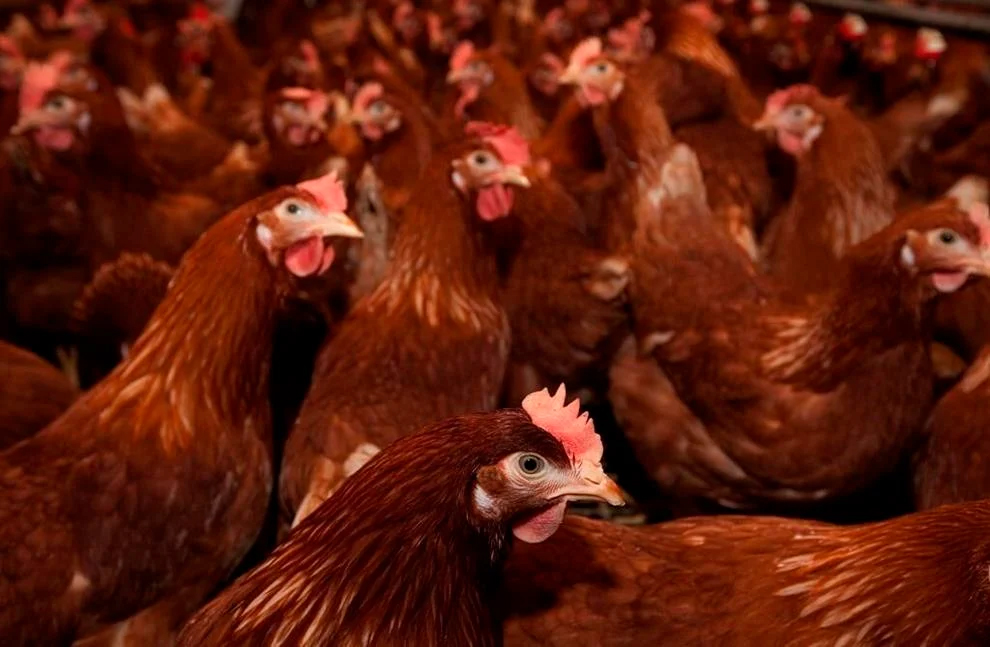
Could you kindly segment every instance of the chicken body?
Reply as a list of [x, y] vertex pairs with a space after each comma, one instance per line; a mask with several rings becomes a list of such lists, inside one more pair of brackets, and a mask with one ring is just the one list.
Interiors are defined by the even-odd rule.
[[[158, 635], [150, 644], [167, 644], [171, 634], [212, 588], [230, 573], [255, 539], [266, 510], [271, 484], [271, 426], [267, 392], [268, 367], [274, 315], [278, 302], [274, 274], [258, 251], [241, 247], [246, 228], [260, 204], [249, 205], [218, 223], [187, 255], [166, 298], [125, 362], [41, 433], [0, 455], [0, 489], [8, 493], [0, 502], [3, 532], [0, 536], [0, 633], [9, 645], [57, 644], [94, 633], [110, 624], [118, 635]], [[217, 317], [214, 305], [221, 296], [231, 306], [227, 316]], [[127, 619], [144, 610], [138, 622]]]
[[630, 297], [640, 355], [654, 357], [678, 396], [695, 418], [672, 426], [639, 412], [652, 382], [613, 375], [613, 400], [620, 420], [638, 420], [646, 426], [625, 428], [633, 445], [646, 445], [659, 463], [648, 468], [671, 493], [702, 496], [733, 508], [761, 502], [811, 502], [856, 490], [893, 467], [920, 431], [932, 398], [932, 371], [926, 348], [931, 338], [933, 291], [916, 285], [910, 269], [894, 260], [908, 228], [954, 222], [975, 237], [975, 233], [955, 209], [937, 206], [909, 215], [849, 252], [837, 290], [810, 305], [791, 301], [772, 284], [764, 282], [712, 221], [695, 189], [701, 181], [688, 156], [680, 149], [660, 180], [671, 199], [663, 204], [654, 228], [637, 233]]
[[287, 445], [280, 488], [284, 521], [303, 519], [354, 469], [346, 467], [349, 457], [378, 449], [430, 422], [463, 412], [489, 410], [496, 406], [504, 375], [509, 348], [510, 326], [500, 301], [493, 227], [509, 223], [484, 223], [450, 181], [451, 162], [465, 150], [456, 146], [435, 156], [406, 208], [390, 262], [380, 287], [355, 305], [334, 337], [321, 350], [315, 369], [313, 384]]
[[701, 517], [637, 528], [571, 517], [544, 547], [519, 547], [507, 562], [503, 599], [509, 615], [504, 627], [504, 644], [509, 647], [586, 644], [614, 647], [633, 645], [723, 645], [727, 647], [832, 644], [982, 645], [990, 638], [983, 587], [990, 558], [983, 538], [990, 513], [983, 502], [948, 507], [870, 525], [841, 527], [816, 522], [767, 517]]
[[0, 340], [0, 390], [0, 451], [36, 433], [66, 410], [78, 395], [78, 391], [65, 375], [36, 355]]

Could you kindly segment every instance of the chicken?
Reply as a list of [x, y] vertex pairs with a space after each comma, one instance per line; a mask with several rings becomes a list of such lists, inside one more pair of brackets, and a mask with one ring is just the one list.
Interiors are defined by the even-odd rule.
[[823, 44], [812, 68], [810, 83], [819, 89], [821, 93], [827, 96], [840, 96], [852, 93], [855, 88], [858, 76], [863, 70], [863, 51], [869, 27], [863, 17], [857, 14], [846, 13], [838, 22]]
[[270, 158], [266, 175], [269, 183], [275, 186], [311, 177], [317, 173], [335, 152], [331, 146], [328, 137], [330, 126], [327, 120], [327, 114], [330, 109], [330, 99], [323, 91], [301, 88], [284, 88], [270, 94], [265, 103], [263, 123]]
[[643, 183], [641, 178], [655, 165], [661, 165], [674, 140], [662, 108], [656, 100], [658, 79], [651, 75], [649, 66], [624, 66], [603, 55], [601, 39], [593, 38], [581, 42], [572, 54], [567, 68], [561, 78], [562, 82], [575, 85], [578, 101], [592, 112], [594, 127], [606, 159], [605, 175], [608, 184], [602, 196], [602, 221], [592, 229], [609, 251], [621, 251], [627, 246], [635, 226], [636, 211], [654, 200], [653, 187]]
[[980, 591], [988, 560], [982, 544], [988, 504], [983, 502], [941, 508], [873, 524], [845, 527], [811, 521], [745, 516], [701, 517], [637, 528], [572, 517], [542, 546], [521, 546], [509, 557], [501, 598], [510, 615], [504, 626], [504, 646], [515, 647], [592, 644], [600, 647], [714, 645], [737, 647], [758, 645], [981, 645], [987, 640], [986, 602]]
[[456, 122], [463, 119], [487, 121], [515, 126], [527, 140], [537, 139], [543, 128], [542, 121], [531, 103], [524, 78], [520, 71], [508, 58], [493, 49], [478, 51], [471, 42], [463, 41], [455, 49], [450, 58], [450, 70], [446, 78], [448, 84], [456, 86], [456, 100], [451, 96], [449, 111], [451, 121]]
[[420, 98], [409, 95], [400, 88], [394, 88], [387, 79], [366, 81], [355, 93], [347, 119], [357, 128], [366, 144], [368, 161], [382, 184], [383, 202], [393, 226], [399, 222], [399, 215], [409, 200], [432, 156], [434, 146], [441, 142], [435, 122]]
[[[545, 391], [528, 395], [521, 408], [469, 415], [434, 423], [416, 434], [400, 439], [377, 455], [290, 535], [268, 560], [250, 572], [189, 621], [180, 637], [179, 647], [239, 644], [350, 644], [355, 640], [384, 645], [456, 645], [493, 646], [499, 644], [497, 619], [490, 616], [491, 599], [511, 542], [510, 533], [527, 544], [546, 540], [562, 522], [567, 500], [593, 499], [622, 504], [619, 488], [601, 471], [602, 444], [586, 414], [579, 416], [576, 402], [565, 408], [563, 387], [554, 398]], [[376, 493], [374, 506], [368, 506], [370, 492]]]
[[465, 138], [436, 153], [405, 210], [384, 279], [376, 290], [357, 303], [319, 354], [311, 388], [286, 446], [280, 489], [283, 520], [297, 523], [314, 510], [349, 474], [346, 466], [350, 456], [383, 447], [421, 426], [454, 414], [495, 409], [502, 385], [509, 349], [509, 324], [499, 298], [498, 250], [511, 222], [514, 197], [511, 186], [530, 186], [521, 166], [529, 163], [528, 146], [515, 129], [476, 123], [468, 125]]
[[64, 412], [78, 396], [78, 391], [65, 376], [53, 366], [34, 354], [0, 340], [0, 382], [4, 385], [0, 392], [0, 451], [33, 435]]
[[953, 389], [940, 400], [931, 415], [924, 444], [914, 461], [915, 500], [919, 509], [924, 510], [947, 504], [987, 499], [990, 494], [990, 470], [987, 465], [986, 431], [988, 422], [983, 406], [986, 401], [990, 371], [990, 345], [979, 354]]
[[90, 226], [84, 244], [94, 269], [104, 262], [113, 260], [123, 251], [147, 252], [156, 259], [174, 263], [207, 226], [222, 214], [221, 206], [204, 196], [169, 189], [167, 180], [143, 155], [125, 121], [120, 103], [112, 89], [66, 91], [54, 86], [55, 76], [47, 63], [25, 79], [26, 92], [22, 92], [22, 114], [15, 131], [30, 135], [37, 146], [51, 153], [64, 173], [76, 175], [82, 188], [77, 204]]
[[942, 202], [901, 216], [885, 229], [849, 250], [841, 263], [835, 289], [809, 302], [794, 302], [782, 288], [761, 278], [712, 222], [704, 201], [697, 164], [689, 150], [679, 145], [657, 178], [643, 178], [664, 196], [655, 213], [645, 213], [633, 247], [630, 296], [638, 353], [655, 360], [695, 421], [678, 416], [670, 426], [637, 412], [651, 396], [637, 390], [643, 379], [613, 380], [612, 400], [631, 444], [656, 461], [646, 467], [667, 492], [681, 499], [700, 498], [730, 507], [782, 504], [802, 506], [855, 491], [890, 471], [918, 437], [932, 400], [933, 376], [928, 352], [936, 297], [962, 288], [970, 275], [987, 276], [990, 230], [984, 204], [965, 214]]
[[[294, 292], [297, 278], [324, 272], [334, 260], [333, 248], [324, 245], [324, 237], [361, 235], [342, 212], [346, 204], [341, 185], [331, 175], [314, 182], [280, 189], [236, 209], [208, 231], [185, 256], [168, 293], [127, 360], [42, 432], [0, 454], [0, 484], [11, 495], [0, 500], [0, 631], [7, 645], [60, 644], [105, 630], [119, 642], [137, 634], [145, 645], [171, 645], [172, 632], [235, 567], [256, 538], [268, 504], [271, 481], [271, 424], [267, 394], [272, 332], [279, 303]], [[220, 299], [230, 307], [217, 311]]]
[[125, 89], [118, 91], [128, 124], [151, 161], [177, 181], [188, 182], [200, 178], [221, 164], [231, 151], [232, 145], [227, 139], [187, 115], [174, 101], [166, 88], [158, 83], [149, 86], [143, 95], [138, 96]]
[[841, 260], [850, 248], [883, 228], [893, 220], [893, 194], [886, 182], [884, 159], [872, 134], [839, 100], [826, 99], [812, 86], [794, 86], [768, 97], [765, 113], [754, 127], [772, 132], [782, 150], [797, 158], [797, 173], [793, 195], [784, 212], [771, 223], [764, 242], [766, 262], [770, 273], [782, 284], [798, 292], [823, 291], [833, 284]]
[[223, 18], [211, 13], [202, 5], [197, 4], [192, 7], [189, 18], [180, 24], [181, 57], [195, 78], [199, 77], [203, 64], [209, 62], [211, 67], [210, 84], [202, 108], [201, 119], [209, 126], [229, 139], [254, 143], [261, 139], [261, 101], [265, 78], [261, 71], [255, 68], [250, 58], [231, 27]]
[[583, 228], [584, 218], [577, 204], [556, 180], [545, 177], [533, 179], [533, 187], [519, 196], [514, 210], [522, 225], [521, 241], [514, 251], [507, 278], [504, 299], [512, 329], [512, 382], [507, 402], [514, 404], [524, 395], [538, 387], [563, 382], [575, 386], [596, 386], [626, 328], [628, 318], [624, 293], [630, 276], [626, 259], [601, 251]]

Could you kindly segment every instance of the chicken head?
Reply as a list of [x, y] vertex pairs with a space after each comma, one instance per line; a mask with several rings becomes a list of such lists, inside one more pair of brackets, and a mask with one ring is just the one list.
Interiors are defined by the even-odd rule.
[[256, 236], [273, 267], [282, 264], [294, 276], [305, 277], [324, 273], [333, 264], [335, 252], [326, 239], [335, 237], [362, 238], [364, 233], [346, 215], [347, 200], [343, 185], [334, 172], [325, 176], [301, 183], [273, 194], [279, 200], [257, 214]]
[[560, 78], [560, 83], [576, 85], [577, 97], [583, 106], [597, 106], [616, 99], [623, 90], [625, 75], [611, 59], [603, 54], [602, 41], [594, 36], [583, 41], [576, 46], [572, 53], [567, 67]]
[[43, 148], [56, 151], [66, 151], [72, 148], [78, 137], [87, 133], [91, 122], [91, 117], [88, 107], [82, 102], [67, 95], [56, 89], [61, 71], [59, 67], [51, 63], [32, 63], [26, 68], [19, 98], [20, 118], [11, 131], [13, 135], [30, 133], [36, 143]]
[[824, 117], [812, 107], [815, 101], [823, 100], [814, 86], [804, 85], [795, 85], [772, 94], [768, 97], [763, 116], [753, 125], [755, 129], [774, 133], [781, 149], [794, 156], [799, 156], [808, 152], [816, 140], [821, 134], [825, 124]]
[[967, 227], [937, 226], [924, 230], [908, 229], [900, 254], [901, 264], [912, 274], [924, 277], [938, 293], [951, 293], [961, 288], [971, 275], [990, 276], [990, 218], [987, 204], [979, 203], [970, 206]]
[[327, 138], [328, 126], [325, 117], [330, 104], [328, 97], [320, 91], [297, 87], [280, 90], [271, 116], [272, 124], [276, 135], [293, 147], [301, 147], [317, 143]]
[[622, 505], [624, 500], [620, 490], [604, 473], [601, 462], [604, 447], [587, 413], [581, 415], [577, 399], [565, 406], [566, 392], [563, 384], [552, 397], [546, 389], [530, 394], [522, 401], [522, 407], [534, 424], [549, 433], [562, 447], [567, 460], [533, 451], [514, 452], [500, 460], [497, 464], [484, 467], [479, 470], [473, 492], [474, 510], [484, 518], [495, 520], [515, 520], [512, 525], [513, 533], [517, 538], [528, 543], [538, 543], [550, 537], [563, 521], [567, 501], [586, 499], [605, 501], [613, 505]]
[[465, 129], [466, 134], [479, 138], [478, 146], [452, 163], [452, 180], [455, 187], [464, 195], [477, 191], [476, 209], [479, 216], [486, 221], [493, 221], [508, 215], [511, 211], [514, 199], [512, 192], [506, 185], [513, 185], [526, 188], [531, 185], [523, 168], [530, 163], [529, 144], [514, 128], [480, 122], [470, 122]]
[[455, 113], [459, 116], [463, 116], [465, 109], [479, 97], [482, 89], [491, 84], [494, 78], [494, 73], [491, 67], [486, 61], [479, 57], [473, 44], [468, 41], [461, 41], [454, 50], [450, 58], [450, 69], [446, 78], [446, 83], [458, 86], [460, 94], [455, 106]]
[[372, 141], [377, 141], [381, 139], [387, 134], [398, 130], [402, 123], [401, 114], [386, 98], [382, 84], [376, 81], [371, 81], [362, 85], [354, 95], [349, 120], [360, 129], [363, 136]]

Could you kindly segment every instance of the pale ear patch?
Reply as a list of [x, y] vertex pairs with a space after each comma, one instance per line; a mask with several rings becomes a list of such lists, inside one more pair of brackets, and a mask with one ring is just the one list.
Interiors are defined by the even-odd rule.
[[900, 255], [902, 265], [910, 270], [916, 267], [916, 256], [909, 243], [905, 243], [902, 247]]

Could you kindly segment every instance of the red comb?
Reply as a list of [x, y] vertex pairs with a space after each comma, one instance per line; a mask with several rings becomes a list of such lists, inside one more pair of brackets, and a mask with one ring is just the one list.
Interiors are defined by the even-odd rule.
[[839, 24], [838, 31], [840, 37], [847, 41], [857, 41], [863, 38], [868, 30], [868, 26], [866, 22], [860, 15], [848, 13], [844, 15]]
[[137, 35], [136, 28], [129, 18], [123, 17], [118, 20], [118, 28], [122, 34], [128, 38], [134, 39]]
[[813, 16], [807, 5], [802, 2], [797, 2], [791, 5], [789, 12], [789, 23], [796, 25], [805, 25], [809, 24]]
[[465, 134], [479, 136], [497, 152], [504, 163], [512, 165], [528, 165], [530, 161], [529, 144], [514, 127], [486, 122], [473, 121], [465, 125]]
[[939, 59], [946, 49], [947, 44], [943, 35], [937, 30], [926, 28], [920, 28], [917, 33], [915, 44], [915, 56], [919, 59], [929, 61], [933, 61]]
[[367, 110], [373, 102], [382, 97], [384, 93], [384, 89], [381, 83], [373, 81], [364, 84], [359, 88], [354, 97], [353, 102], [355, 110], [359, 112], [363, 112]]
[[522, 407], [530, 417], [534, 424], [544, 429], [560, 442], [572, 460], [588, 460], [600, 464], [603, 452], [603, 445], [587, 413], [581, 413], [579, 401], [575, 400], [565, 407], [566, 393], [565, 387], [562, 383], [556, 392], [552, 397], [547, 389], [529, 394], [523, 399]]
[[329, 101], [326, 95], [320, 91], [302, 87], [292, 87], [290, 88], [284, 88], [280, 91], [280, 95], [284, 98], [302, 102], [306, 105], [307, 109], [311, 111], [322, 115], [329, 106]]
[[344, 212], [347, 207], [347, 199], [344, 187], [338, 178], [336, 171], [331, 171], [327, 175], [297, 184], [296, 188], [309, 193], [314, 197], [318, 206], [325, 211], [332, 212]]
[[469, 41], [462, 41], [455, 48], [450, 58], [450, 70], [455, 71], [463, 69], [474, 55], [475, 51], [474, 45]]
[[975, 203], [969, 208], [968, 215], [971, 221], [978, 228], [980, 236], [980, 246], [984, 248], [990, 248], [990, 207], [985, 203]]
[[592, 37], [584, 40], [575, 47], [571, 54], [570, 61], [571, 66], [583, 67], [602, 54], [602, 43], [600, 38]]
[[188, 18], [194, 21], [204, 23], [209, 22], [212, 15], [208, 7], [201, 3], [196, 3], [191, 6]]
[[19, 47], [13, 39], [4, 34], [0, 34], [0, 52], [9, 56], [17, 58], [23, 58]]
[[40, 108], [47, 92], [56, 87], [60, 72], [59, 68], [49, 63], [32, 63], [28, 64], [23, 77], [19, 99], [19, 109], [22, 116]]

